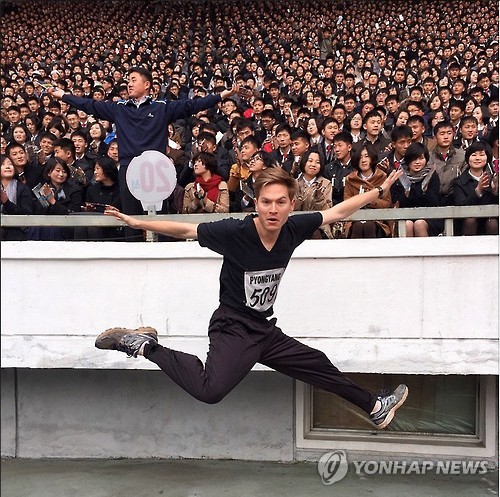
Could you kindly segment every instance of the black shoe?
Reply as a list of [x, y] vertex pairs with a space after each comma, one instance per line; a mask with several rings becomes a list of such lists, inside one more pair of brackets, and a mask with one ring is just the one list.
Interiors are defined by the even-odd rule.
[[149, 327], [141, 327], [135, 330], [124, 328], [111, 328], [100, 334], [96, 339], [95, 346], [100, 349], [105, 349], [116, 350], [127, 353], [128, 357], [137, 357], [139, 351], [142, 345], [146, 343], [153, 345], [158, 343], [157, 331], [153, 328]]
[[377, 397], [381, 404], [381, 408], [377, 412], [370, 414], [371, 421], [380, 429], [387, 427], [392, 420], [397, 409], [403, 404], [407, 397], [408, 393], [408, 388], [405, 384], [400, 384], [391, 395]]

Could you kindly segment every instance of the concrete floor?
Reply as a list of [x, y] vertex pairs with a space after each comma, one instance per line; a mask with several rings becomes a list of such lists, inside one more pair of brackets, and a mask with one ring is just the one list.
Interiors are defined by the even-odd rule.
[[333, 485], [327, 486], [322, 483], [315, 463], [280, 464], [280, 463], [208, 460], [48, 460], [1, 459], [1, 497], [152, 497], [157, 496], [180, 497], [268, 497], [360, 497], [364, 496], [379, 497], [482, 497], [498, 495], [498, 471], [490, 472], [484, 475], [469, 475], [447, 476], [431, 474], [421, 475], [389, 475], [357, 476], [351, 466], [346, 477]]

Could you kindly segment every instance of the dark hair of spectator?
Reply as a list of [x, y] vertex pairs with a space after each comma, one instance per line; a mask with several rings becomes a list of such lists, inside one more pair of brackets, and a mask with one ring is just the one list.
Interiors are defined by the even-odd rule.
[[487, 164], [491, 164], [493, 157], [493, 153], [491, 148], [489, 144], [485, 142], [479, 141], [475, 141], [468, 147], [465, 153], [465, 161], [468, 166], [469, 164], [469, 160], [472, 154], [478, 152], [485, 151], [487, 158]]
[[415, 160], [423, 156], [425, 158], [426, 164], [429, 160], [429, 152], [427, 148], [423, 144], [419, 143], [412, 143], [408, 148], [404, 156], [404, 161], [406, 165], [408, 165]]
[[396, 142], [398, 140], [402, 138], [407, 138], [411, 139], [413, 134], [411, 128], [407, 125], [403, 125], [401, 126], [395, 126], [391, 132], [391, 138], [392, 142]]
[[217, 168], [217, 162], [216, 158], [213, 153], [205, 152], [198, 152], [193, 159], [193, 163], [195, 163], [199, 159], [206, 168], [208, 170], [213, 174], [216, 172]]
[[306, 164], [311, 154], [314, 153], [319, 156], [320, 164], [320, 169], [317, 176], [324, 176], [325, 160], [323, 155], [317, 147], [312, 147], [303, 153], [300, 159], [299, 165], [301, 173], [304, 173]]
[[115, 183], [117, 183], [118, 179], [118, 170], [117, 165], [114, 160], [107, 156], [100, 156], [96, 161], [96, 165], [100, 166], [102, 170], [104, 175]]
[[370, 166], [373, 172], [375, 171], [378, 159], [377, 155], [374, 150], [373, 147], [369, 147], [363, 146], [354, 153], [351, 163], [354, 168], [360, 173], [360, 169], [359, 165], [361, 160], [361, 155], [363, 151], [366, 151], [370, 160]]

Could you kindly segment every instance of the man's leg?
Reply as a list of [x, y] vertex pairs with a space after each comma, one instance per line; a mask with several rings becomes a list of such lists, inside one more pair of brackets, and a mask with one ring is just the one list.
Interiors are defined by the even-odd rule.
[[229, 321], [222, 316], [218, 317], [223, 312], [219, 309], [211, 320], [209, 331], [210, 345], [205, 365], [196, 356], [157, 345], [150, 345], [145, 348], [144, 355], [147, 359], [155, 363], [178, 385], [198, 400], [211, 404], [219, 402], [226, 395], [248, 374], [260, 357], [262, 348], [261, 341], [252, 339], [242, 325], [236, 321]]
[[294, 378], [336, 394], [356, 405], [369, 414], [371, 413], [376, 402], [377, 397], [356, 384], [334, 366], [324, 353], [308, 346], [284, 334], [279, 328], [275, 328], [272, 337], [258, 362]]

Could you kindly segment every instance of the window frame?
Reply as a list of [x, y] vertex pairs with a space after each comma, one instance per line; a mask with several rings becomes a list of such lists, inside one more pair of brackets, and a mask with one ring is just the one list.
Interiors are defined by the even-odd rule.
[[425, 435], [402, 433], [375, 429], [371, 432], [351, 430], [342, 431], [312, 428], [312, 402], [313, 388], [309, 385], [299, 381], [295, 381], [295, 434], [297, 451], [313, 452], [340, 449], [356, 452], [366, 453], [389, 453], [393, 455], [411, 454], [415, 456], [461, 456], [469, 458], [492, 458], [497, 456], [498, 438], [498, 392], [496, 376], [490, 375], [478, 375], [478, 387], [477, 392], [479, 396], [477, 418], [476, 435], [461, 435], [457, 434], [443, 435]]

